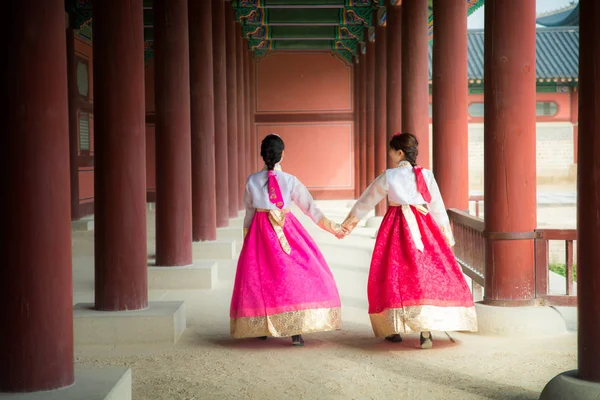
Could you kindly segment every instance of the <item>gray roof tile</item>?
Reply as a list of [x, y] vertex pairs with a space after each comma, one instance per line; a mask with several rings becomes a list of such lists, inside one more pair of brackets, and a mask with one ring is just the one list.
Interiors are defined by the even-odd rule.
[[[538, 79], [543, 78], [578, 78], [579, 27], [558, 27], [556, 28], [538, 28], [536, 35], [536, 71]], [[483, 79], [484, 71], [484, 30], [473, 30], [468, 32], [468, 79]], [[432, 48], [430, 43], [429, 50], [429, 74], [430, 80], [432, 75]]]

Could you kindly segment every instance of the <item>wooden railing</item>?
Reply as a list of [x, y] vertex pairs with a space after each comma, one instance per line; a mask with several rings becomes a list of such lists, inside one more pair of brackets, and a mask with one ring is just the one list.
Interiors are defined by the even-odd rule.
[[475, 202], [475, 211], [474, 215], [479, 218], [481, 215], [482, 210], [481, 209], [482, 204], [484, 200], [484, 196], [482, 195], [473, 195], [469, 196], [469, 203], [473, 202], [474, 204]]
[[[537, 229], [535, 233], [535, 296], [539, 305], [576, 306], [577, 302], [574, 274], [574, 243], [577, 237], [576, 230]], [[461, 211], [450, 209], [448, 211], [456, 242], [454, 249], [456, 259], [463, 271], [473, 282], [473, 296], [475, 301], [482, 300], [482, 290], [485, 285], [485, 238], [484, 233], [485, 225], [482, 219]], [[565, 268], [566, 274], [564, 294], [550, 292], [550, 267], [551, 263], [550, 250], [550, 243], [554, 241], [563, 241], [565, 245]]]
[[454, 250], [455, 256], [464, 273], [472, 280], [472, 289], [474, 300], [478, 301], [482, 299], [483, 292], [483, 288], [485, 284], [485, 253], [484, 222], [481, 218], [475, 217], [467, 213], [453, 209], [448, 210], [456, 244]]
[[[574, 274], [574, 243], [577, 238], [577, 231], [574, 229], [565, 230], [549, 229], [536, 229], [535, 250], [536, 296], [540, 304], [546, 305], [567, 306], [577, 306], [577, 301]], [[551, 293], [550, 282], [550, 243], [553, 241], [563, 241], [565, 244], [565, 269], [566, 273], [565, 286], [565, 294], [559, 294]]]

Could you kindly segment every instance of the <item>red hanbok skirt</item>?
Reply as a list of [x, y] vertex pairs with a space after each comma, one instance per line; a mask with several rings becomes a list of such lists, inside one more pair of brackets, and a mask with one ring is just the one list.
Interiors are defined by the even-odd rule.
[[[368, 284], [369, 316], [376, 337], [384, 337], [394, 334], [429, 331], [477, 331], [477, 321], [472, 295], [460, 268], [442, 232], [430, 214], [422, 212], [413, 206], [395, 206], [388, 209], [378, 233], [370, 268]], [[414, 219], [409, 215], [414, 230], [418, 227], [423, 245], [423, 251], [419, 250], [414, 239], [405, 213], [414, 213]]]

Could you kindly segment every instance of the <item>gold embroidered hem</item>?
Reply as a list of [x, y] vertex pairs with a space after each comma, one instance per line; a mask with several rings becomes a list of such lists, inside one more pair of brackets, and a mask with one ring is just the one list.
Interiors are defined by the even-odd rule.
[[391, 308], [377, 314], [369, 314], [373, 330], [376, 337], [386, 337], [394, 334], [409, 333], [417, 333], [425, 331], [461, 331], [476, 332], [478, 329], [475, 307], [445, 307], [422, 305], [424, 306], [412, 306], [401, 308]]
[[291, 254], [291, 248], [286, 237], [283, 229], [285, 222], [285, 217], [289, 210], [285, 209], [257, 209], [256, 212], [264, 212], [268, 213], [268, 217], [271, 224], [276, 234], [281, 246], [283, 250], [286, 254]]
[[341, 317], [341, 308], [321, 308], [295, 311], [265, 316], [235, 318], [230, 320], [230, 327], [232, 337], [237, 339], [259, 337], [263, 336], [282, 337], [287, 337], [299, 334], [340, 330], [342, 326]]

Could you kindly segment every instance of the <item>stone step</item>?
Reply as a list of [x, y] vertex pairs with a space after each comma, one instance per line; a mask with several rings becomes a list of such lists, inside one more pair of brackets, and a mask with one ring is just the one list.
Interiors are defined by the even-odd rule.
[[25, 393], [6, 393], [0, 394], [0, 397], [5, 400], [132, 400], [132, 374], [130, 369], [126, 368], [120, 368], [106, 367], [102, 368], [76, 367], [74, 373], [75, 377], [75, 381], [73, 385], [60, 389], [48, 391]]
[[214, 241], [196, 242], [192, 243], [193, 259], [196, 260], [231, 260], [236, 258], [240, 246], [236, 240], [229, 238], [221, 238]]
[[74, 340], [75, 346], [108, 344], [109, 345], [150, 343], [163, 345], [176, 343], [186, 327], [186, 313], [183, 301], [158, 301], [149, 303], [147, 308], [142, 310], [124, 311], [113, 312], [96, 310], [93, 303], [79, 303], [75, 305], [73, 310]]
[[218, 280], [218, 265], [216, 261], [195, 261], [193, 265], [187, 266], [179, 266], [175, 267], [171, 266], [148, 266], [148, 286], [149, 290], [174, 290], [203, 289], [212, 289], [216, 287]]
[[225, 228], [217, 228], [217, 240], [233, 240], [240, 243], [243, 243], [243, 228], [239, 227], [229, 227]]

